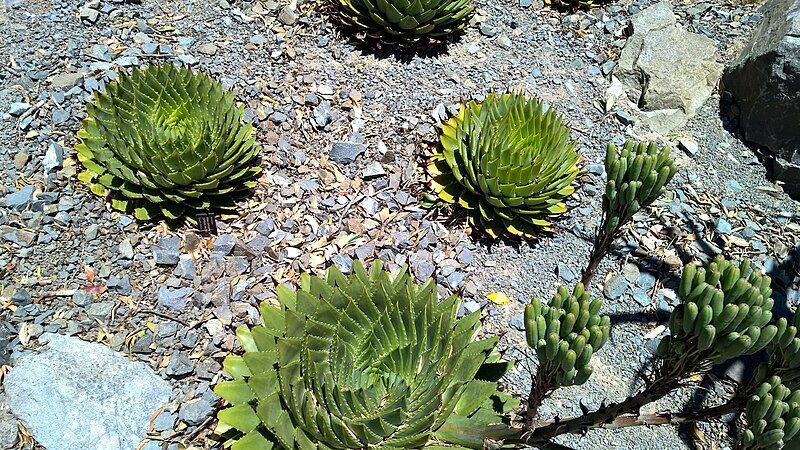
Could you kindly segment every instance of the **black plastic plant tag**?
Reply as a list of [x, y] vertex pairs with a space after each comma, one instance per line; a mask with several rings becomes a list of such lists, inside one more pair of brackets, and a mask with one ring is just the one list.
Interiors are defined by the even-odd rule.
[[200, 234], [208, 236], [210, 235], [217, 236], [217, 230], [215, 216], [213, 213], [205, 211], [197, 213], [196, 217], [198, 222], [198, 229]]

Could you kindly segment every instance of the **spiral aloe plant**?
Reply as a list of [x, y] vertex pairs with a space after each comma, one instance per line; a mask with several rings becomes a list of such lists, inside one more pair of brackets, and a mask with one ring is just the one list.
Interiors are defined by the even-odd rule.
[[574, 191], [573, 182], [578, 172], [575, 145], [570, 139], [570, 131], [556, 112], [535, 99], [528, 99], [522, 94], [490, 94], [483, 103], [472, 102], [462, 107], [458, 115], [443, 125], [437, 152], [432, 156], [427, 168], [431, 178], [430, 186], [434, 193], [427, 198], [428, 204], [453, 204], [468, 211], [471, 225], [482, 227], [492, 238], [503, 234], [530, 238], [551, 228], [551, 218], [566, 211], [565, 201]]
[[405, 270], [393, 278], [376, 263], [368, 273], [357, 261], [348, 277], [332, 266], [325, 279], [303, 274], [299, 291], [278, 288], [277, 307], [266, 302], [261, 305], [263, 324], [252, 328], [241, 327], [236, 331], [245, 354], [226, 358], [224, 367], [234, 380], [219, 383], [214, 390], [231, 405], [220, 411], [218, 432], [228, 436], [233, 450], [289, 449], [438, 448], [445, 443], [459, 448], [482, 448], [488, 430], [504, 427], [502, 415], [516, 406], [515, 401], [498, 391], [496, 382], [509, 366], [494, 350], [498, 338], [474, 341], [479, 328], [479, 311], [456, 321], [460, 300], [454, 296], [438, 303], [436, 287], [431, 279], [422, 286], [416, 285]]
[[583, 384], [592, 373], [591, 358], [607, 341], [610, 333], [610, 317], [598, 314], [603, 302], [599, 299], [590, 299], [582, 284], [578, 283], [571, 294], [563, 284], [548, 304], [543, 304], [540, 299], [534, 298], [525, 309], [524, 318], [526, 337], [529, 346], [536, 350], [539, 366], [535, 376], [528, 401], [528, 420], [535, 418], [538, 406], [551, 391], [560, 387]]
[[583, 274], [582, 282], [588, 285], [602, 259], [611, 251], [613, 243], [619, 236], [623, 228], [632, 218], [635, 213], [651, 204], [664, 193], [666, 184], [670, 182], [677, 170], [668, 147], [659, 148], [658, 144], [654, 142], [650, 143], [627, 141], [620, 152], [614, 143], [608, 143], [605, 159], [605, 167], [607, 175], [607, 182], [602, 201], [603, 219], [600, 227], [595, 236], [593, 250]]
[[742, 435], [741, 450], [752, 450], [761, 449], [768, 450], [785, 448], [800, 449], [800, 395], [800, 391], [790, 389], [781, 382], [781, 378], [773, 375], [768, 381], [761, 384], [754, 395], [749, 399], [745, 411], [745, 417], [747, 425]]
[[383, 41], [408, 45], [418, 43], [424, 38], [435, 40], [442, 40], [464, 28], [474, 9], [468, 0], [332, 0], [338, 8], [340, 17], [344, 23], [372, 38]]
[[120, 75], [119, 80], [108, 84], [105, 92], [95, 94], [94, 103], [87, 104], [88, 114], [78, 135], [77, 155], [86, 170], [78, 176], [98, 195], [110, 195], [113, 208], [132, 213], [137, 219], [146, 220], [163, 215], [170, 219], [179, 219], [188, 211], [214, 208], [233, 209], [236, 196], [255, 186], [254, 179], [262, 170], [255, 164], [260, 149], [255, 143], [251, 124], [242, 124], [243, 108], [234, 105], [233, 95], [223, 91], [221, 84], [204, 74], [169, 65], [153, 66]]

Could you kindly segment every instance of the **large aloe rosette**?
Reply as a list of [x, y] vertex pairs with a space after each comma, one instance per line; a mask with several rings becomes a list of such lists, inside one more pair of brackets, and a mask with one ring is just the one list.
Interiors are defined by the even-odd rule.
[[551, 218], [566, 211], [565, 199], [574, 192], [573, 182], [578, 174], [577, 163], [579, 156], [575, 150], [575, 143], [570, 141], [570, 131], [556, 112], [536, 99], [528, 99], [522, 94], [490, 94], [483, 103], [471, 102], [461, 108], [459, 114], [443, 125], [439, 144], [427, 167], [431, 177], [432, 201], [456, 205], [467, 210], [471, 224], [483, 228], [492, 238], [504, 234], [531, 238], [551, 228]]
[[487, 433], [507, 429], [502, 416], [518, 403], [498, 391], [496, 381], [509, 367], [494, 350], [498, 338], [475, 341], [480, 325], [478, 312], [456, 320], [460, 300], [453, 296], [439, 303], [435, 284], [430, 280], [422, 286], [416, 285], [405, 270], [393, 278], [376, 263], [368, 273], [357, 261], [348, 277], [333, 266], [325, 279], [303, 274], [299, 291], [278, 288], [277, 307], [265, 301], [261, 306], [263, 325], [237, 328], [238, 337], [245, 351], [242, 356], [227, 356], [223, 368], [234, 380], [219, 383], [214, 390], [231, 405], [220, 411], [217, 432], [230, 438], [226, 443], [234, 450], [292, 449], [439, 448], [482, 448]]
[[121, 74], [118, 81], [109, 83], [105, 92], [96, 92], [94, 102], [87, 105], [88, 114], [78, 135], [77, 155], [86, 170], [78, 176], [98, 195], [109, 195], [114, 208], [133, 213], [137, 219], [146, 220], [163, 215], [170, 219], [180, 218], [189, 210], [205, 210], [211, 208], [234, 209], [234, 199], [256, 185], [255, 177], [262, 171], [256, 164], [260, 149], [255, 143], [251, 125], [242, 123], [243, 108], [235, 105], [233, 95], [223, 91], [221, 84], [204, 74], [168, 65], [135, 69], [129, 74]]
[[415, 44], [425, 37], [434, 40], [442, 40], [464, 28], [474, 9], [468, 0], [332, 0], [339, 10], [339, 15], [346, 24], [370, 37], [384, 41], [405, 44]]

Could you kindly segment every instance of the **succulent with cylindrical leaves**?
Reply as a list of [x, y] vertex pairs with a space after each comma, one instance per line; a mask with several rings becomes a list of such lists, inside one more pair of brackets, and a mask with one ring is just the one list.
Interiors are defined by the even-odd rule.
[[656, 142], [647, 143], [627, 141], [620, 152], [614, 143], [608, 143], [605, 161], [607, 179], [606, 190], [603, 196], [604, 226], [606, 233], [612, 235], [629, 221], [637, 211], [650, 205], [665, 191], [665, 186], [673, 177], [677, 170], [667, 146], [660, 149]]
[[592, 373], [591, 356], [607, 342], [610, 331], [610, 317], [598, 314], [603, 302], [597, 298], [591, 299], [582, 284], [578, 283], [571, 294], [563, 284], [547, 305], [535, 297], [526, 307], [524, 313], [525, 332], [528, 345], [536, 350], [539, 364], [537, 375], [539, 385], [551, 390], [559, 387], [583, 384]]
[[747, 426], [742, 434], [742, 450], [750, 450], [763, 449], [798, 448], [800, 441], [800, 391], [792, 390], [782, 383], [781, 377], [773, 376], [758, 387], [755, 394], [749, 398], [745, 411], [745, 417]]
[[243, 108], [234, 104], [233, 94], [224, 92], [220, 83], [203, 74], [170, 65], [134, 69], [131, 74], [121, 74], [118, 81], [109, 83], [105, 92], [95, 92], [94, 103], [87, 104], [88, 114], [78, 135], [77, 156], [86, 169], [78, 178], [88, 184], [95, 195], [110, 195], [112, 207], [132, 214], [138, 219], [147, 220], [161, 216], [171, 219], [195, 219], [189, 212], [211, 209], [233, 210], [237, 197], [255, 186], [255, 177], [262, 171], [256, 163], [260, 149], [256, 146], [251, 124], [242, 123]]
[[474, 10], [469, 0], [332, 0], [339, 11], [339, 15], [343, 22], [368, 37], [389, 43], [396, 43], [408, 45], [415, 44], [426, 38], [430, 40], [441, 41], [463, 29], [466, 25]]
[[769, 374], [780, 376], [783, 384], [793, 389], [800, 389], [800, 332], [800, 315], [795, 311], [791, 324], [786, 318], [781, 317], [775, 323], [777, 330], [776, 336], [772, 340], [768, 347], [769, 361], [760, 365], [754, 376], [755, 379], [764, 378]]
[[219, 383], [214, 391], [231, 405], [220, 411], [218, 433], [228, 436], [232, 450], [381, 448], [390, 449], [437, 447], [449, 442], [459, 448], [483, 448], [484, 431], [503, 425], [504, 414], [517, 406], [511, 397], [498, 391], [496, 382], [510, 366], [493, 350], [499, 338], [475, 341], [480, 325], [480, 311], [456, 320], [460, 300], [454, 296], [440, 302], [433, 279], [418, 287], [404, 268], [394, 279], [376, 262], [368, 273], [357, 260], [348, 277], [332, 266], [325, 279], [303, 274], [298, 292], [279, 286], [276, 305], [266, 302], [261, 304], [262, 324], [249, 329], [241, 326], [236, 332], [245, 354], [226, 358], [224, 368], [234, 380]]
[[556, 112], [536, 99], [528, 99], [521, 93], [497, 95], [489, 94], [483, 103], [470, 102], [443, 126], [437, 151], [431, 158], [427, 167], [431, 178], [430, 187], [434, 194], [427, 197], [429, 204], [452, 204], [466, 210], [471, 224], [484, 229], [492, 238], [503, 234], [529, 238], [550, 229], [552, 217], [566, 211], [565, 201], [574, 191], [573, 182], [578, 172], [575, 143], [570, 141], [570, 131]]
[[770, 278], [751, 267], [751, 262], [746, 259], [737, 264], [718, 256], [704, 268], [691, 263], [684, 268], [679, 289], [680, 304], [673, 311], [669, 320], [670, 336], [665, 337], [659, 345], [658, 354], [689, 371], [759, 351], [772, 341], [779, 329], [770, 324], [774, 302], [771, 298]]

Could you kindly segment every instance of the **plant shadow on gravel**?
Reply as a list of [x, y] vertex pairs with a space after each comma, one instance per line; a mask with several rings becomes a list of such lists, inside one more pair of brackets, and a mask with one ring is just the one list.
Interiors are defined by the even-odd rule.
[[403, 64], [409, 64], [415, 57], [426, 58], [435, 58], [448, 53], [450, 45], [455, 45], [461, 40], [460, 35], [455, 36], [452, 41], [445, 42], [429, 43], [425, 45], [416, 45], [412, 47], [408, 47], [396, 44], [381, 44], [374, 40], [369, 38], [361, 39], [353, 35], [352, 31], [347, 30], [347, 34], [350, 35], [349, 42], [353, 47], [364, 55], [370, 55], [379, 60], [394, 60]]

